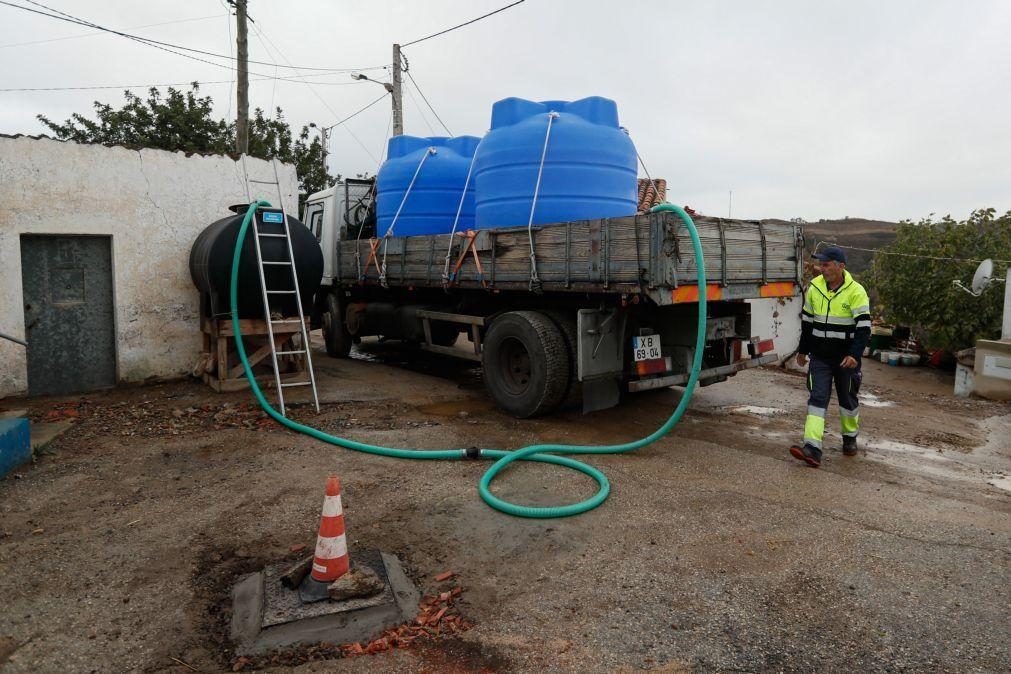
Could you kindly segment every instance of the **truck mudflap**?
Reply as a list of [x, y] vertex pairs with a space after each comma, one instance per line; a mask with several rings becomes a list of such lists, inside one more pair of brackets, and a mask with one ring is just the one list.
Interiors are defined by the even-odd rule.
[[[748, 359], [740, 360], [730, 364], [713, 368], [702, 370], [699, 375], [699, 381], [723, 378], [744, 370], [762, 366], [777, 362], [779, 358], [776, 353], [767, 353]], [[668, 376], [632, 381], [628, 383], [629, 392], [637, 392], [686, 384], [690, 376], [687, 372]]]

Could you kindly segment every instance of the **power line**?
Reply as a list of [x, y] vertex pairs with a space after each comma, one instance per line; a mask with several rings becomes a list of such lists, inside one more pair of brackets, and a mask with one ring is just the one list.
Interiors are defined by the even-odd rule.
[[[88, 33], [40, 40], [36, 40], [25, 42], [0, 45], [0, 49], [15, 47], [26, 46], [62, 41], [86, 38], [104, 34], [106, 31], [94, 31]], [[210, 15], [208, 16], [191, 18], [129, 27], [125, 30], [140, 29], [206, 20], [214, 18], [219, 18], [220, 15]]]
[[[270, 58], [275, 58], [270, 49], [265, 42], [264, 37], [259, 28], [255, 22], [251, 22], [256, 36], [264, 50]], [[277, 80], [275, 79], [272, 85], [270, 110], [273, 110], [275, 101], [277, 84]], [[277, 75], [277, 70], [275, 66], [275, 78]]]
[[[830, 246], [836, 246], [848, 250], [857, 250], [865, 252], [871, 252], [877, 254], [927, 259], [940, 261], [980, 263], [984, 260], [979, 259], [948, 257], [944, 257], [888, 251], [883, 249], [864, 248], [855, 246], [825, 241], [819, 241], [814, 248], [816, 253], [823, 245]], [[994, 262], [1011, 262], [1011, 260], [1007, 260], [992, 258]]]
[[[233, 54], [232, 50], [234, 43], [232, 32], [231, 12], [227, 3], [223, 0], [219, 0], [226, 13], [226, 23], [229, 41], [229, 55]], [[228, 90], [228, 104], [227, 108], [226, 119], [230, 119], [232, 114], [232, 103], [233, 97], [232, 92], [234, 87], [235, 79], [230, 80], [230, 86]], [[275, 76], [277, 74], [275, 70]]]
[[[375, 161], [375, 157], [357, 135], [348, 126], [343, 126], [344, 130], [352, 137], [363, 150], [368, 155]], [[338, 116], [332, 107], [319, 93], [312, 85], [312, 83], [306, 82], [310, 90], [331, 113], [336, 117]], [[281, 56], [283, 60], [290, 64], [290, 62], [277, 45], [270, 38], [265, 31], [261, 31], [262, 37], [273, 46], [276, 53]], [[307, 76], [299, 74], [296, 76], [303, 79]], [[335, 125], [343, 125], [343, 121]]]
[[[86, 26], [99, 28], [105, 31], [125, 37], [138, 43], [195, 61], [236, 72], [236, 68], [211, 61], [165, 47], [146, 39], [124, 33], [103, 28], [95, 24], [72, 18], [66, 18], [14, 4], [5, 0], [0, 0], [0, 5], [4, 5], [63, 21]], [[270, 77], [263, 74], [246, 71], [261, 77]], [[27, 0], [31, 3], [35, 0]]]
[[386, 92], [378, 98], [358, 110], [350, 115], [331, 125], [325, 127], [328, 131], [343, 124], [359, 114], [370, 108], [384, 99], [390, 94]]
[[526, 0], [518, 0], [511, 4], [500, 8], [489, 13], [468, 21], [438, 32], [412, 41], [401, 45], [403, 47], [407, 47], [444, 34], [465, 26], [469, 25], [520, 4]]
[[[12, 3], [5, 0], [0, 0], [0, 4], [66, 22], [93, 28], [116, 35], [172, 53], [219, 67], [234, 68], [177, 52], [171, 50], [176, 49], [221, 59], [232, 60], [230, 56], [143, 37], [104, 27], [84, 19], [53, 8], [33, 0], [24, 0], [32, 4], [50, 11], [44, 12]], [[326, 68], [285, 65], [269, 62], [249, 60], [253, 64], [288, 68], [296, 70], [307, 70], [334, 73], [383, 69], [387, 66], [372, 66], [361, 68]]]
[[453, 133], [443, 121], [415, 81], [409, 70], [406, 73], [411, 82], [435, 117], [450, 136], [452, 137]]
[[421, 105], [415, 96], [411, 87], [404, 87], [417, 109], [417, 111], [428, 128], [431, 136], [435, 136], [437, 132], [429, 121]]
[[[186, 86], [194, 84], [201, 86], [207, 85], [226, 84], [234, 85], [235, 79], [229, 80], [196, 81], [136, 84], [80, 86], [50, 87], [0, 88], [0, 92], [30, 92], [63, 91], [104, 90], [117, 89], [121, 90], [171, 86]], [[298, 84], [332, 86], [348, 86], [358, 84], [358, 82], [317, 82], [301, 81], [285, 78], [264, 77], [250, 78], [251, 82], [269, 81], [273, 80]], [[316, 74], [303, 77], [323, 76], [327, 74]]]

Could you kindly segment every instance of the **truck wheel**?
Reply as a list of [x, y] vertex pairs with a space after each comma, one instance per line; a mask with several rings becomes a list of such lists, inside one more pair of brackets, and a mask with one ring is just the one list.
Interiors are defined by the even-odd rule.
[[348, 358], [352, 343], [352, 338], [347, 329], [342, 310], [342, 304], [333, 292], [327, 295], [326, 305], [327, 309], [323, 316], [323, 333], [327, 354], [332, 357], [339, 358]]
[[570, 372], [569, 381], [562, 401], [566, 407], [581, 402], [581, 388], [578, 378], [578, 339], [576, 316], [562, 311], [545, 312], [557, 326], [561, 332], [566, 344]]
[[556, 408], [564, 398], [569, 384], [569, 357], [565, 338], [552, 320], [543, 314], [531, 311], [518, 311], [502, 314], [493, 321], [484, 340], [482, 361], [485, 384], [491, 396], [502, 409], [519, 418], [526, 418], [547, 413]]

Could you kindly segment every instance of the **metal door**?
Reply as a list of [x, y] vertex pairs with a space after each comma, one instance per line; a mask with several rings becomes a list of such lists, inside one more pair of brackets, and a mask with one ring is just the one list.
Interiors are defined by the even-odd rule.
[[100, 236], [55, 236], [21, 235], [22, 276], [27, 347], [28, 387], [30, 395], [69, 394], [113, 386], [116, 381], [116, 370], [111, 238]]

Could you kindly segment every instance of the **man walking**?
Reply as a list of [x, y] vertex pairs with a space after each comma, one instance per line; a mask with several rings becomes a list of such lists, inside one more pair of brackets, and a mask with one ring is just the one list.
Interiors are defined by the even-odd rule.
[[812, 281], [806, 293], [802, 314], [802, 330], [797, 359], [801, 366], [807, 365], [810, 354], [807, 382], [809, 397], [803, 445], [790, 447], [791, 455], [816, 469], [821, 463], [826, 412], [834, 383], [840, 408], [844, 456], [857, 455], [857, 438], [859, 427], [859, 411], [857, 397], [861, 381], [861, 357], [869, 341], [871, 324], [868, 295], [845, 268], [846, 256], [841, 248], [832, 246], [815, 255], [822, 273]]

